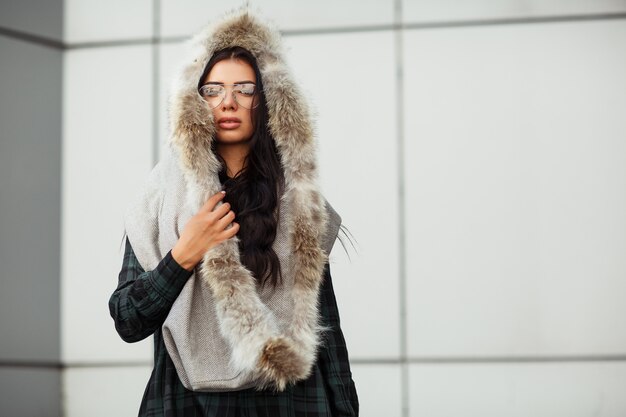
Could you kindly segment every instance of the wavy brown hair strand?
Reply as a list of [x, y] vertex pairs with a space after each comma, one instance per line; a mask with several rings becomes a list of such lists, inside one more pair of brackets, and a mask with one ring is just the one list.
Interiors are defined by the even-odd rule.
[[259, 104], [252, 112], [252, 122], [254, 126], [254, 132], [250, 142], [250, 151], [245, 161], [243, 170], [230, 179], [226, 174], [226, 164], [216, 151], [216, 141], [212, 141], [213, 151], [222, 162], [222, 168], [219, 175], [226, 194], [224, 201], [229, 202], [237, 217], [236, 221], [241, 225], [238, 233], [240, 254], [242, 264], [251, 271], [253, 275], [262, 286], [270, 283], [275, 288], [282, 279], [279, 259], [272, 247], [277, 233], [279, 203], [284, 187], [284, 175], [275, 142], [268, 128], [269, 115], [259, 68], [255, 58], [248, 50], [240, 47], [231, 47], [216, 52], [208, 62], [198, 83], [199, 89], [215, 64], [225, 59], [238, 59], [249, 63], [256, 74], [257, 94], [254, 100], [259, 100]]

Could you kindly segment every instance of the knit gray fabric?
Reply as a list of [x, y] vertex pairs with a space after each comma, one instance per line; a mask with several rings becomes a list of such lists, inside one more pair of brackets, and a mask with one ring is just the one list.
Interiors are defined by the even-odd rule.
[[[231, 349], [220, 330], [220, 324], [216, 311], [216, 303], [209, 285], [199, 278], [198, 265], [173, 305], [162, 327], [165, 346], [176, 368], [179, 377], [186, 388], [195, 391], [229, 391], [257, 386], [257, 377], [254, 373], [237, 370], [231, 363]], [[130, 205], [125, 215], [125, 226], [128, 238], [141, 265], [146, 271], [154, 269], [166, 254], [176, 244], [186, 223], [195, 213], [189, 206], [186, 198], [188, 186], [179, 165], [178, 151], [174, 148], [167, 147], [162, 158], [152, 170], [135, 200]], [[294, 281], [290, 236], [288, 226], [291, 213], [283, 202], [280, 207], [277, 235], [273, 247], [280, 260], [283, 282], [275, 289], [270, 286], [258, 289], [260, 298], [273, 315], [281, 333], [287, 332], [295, 300], [292, 292]], [[332, 250], [342, 219], [326, 201], [326, 208], [329, 219], [322, 241], [323, 250], [327, 255]]]

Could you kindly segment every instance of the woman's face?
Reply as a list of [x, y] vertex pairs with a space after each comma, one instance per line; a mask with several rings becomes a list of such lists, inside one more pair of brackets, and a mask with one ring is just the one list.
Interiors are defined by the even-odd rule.
[[252, 110], [245, 108], [237, 103], [234, 98], [232, 92], [232, 84], [247, 83], [251, 82], [256, 84], [256, 77], [253, 69], [246, 61], [235, 59], [226, 59], [218, 62], [214, 65], [203, 82], [203, 84], [214, 83], [227, 85], [226, 90], [226, 95], [222, 103], [212, 109], [216, 128], [217, 129], [216, 136], [218, 144], [222, 145], [235, 144], [243, 144], [248, 142], [254, 133], [254, 128], [252, 122]]

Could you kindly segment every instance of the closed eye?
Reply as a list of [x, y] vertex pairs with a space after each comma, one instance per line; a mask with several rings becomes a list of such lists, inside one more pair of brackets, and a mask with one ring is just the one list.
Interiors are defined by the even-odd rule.
[[255, 92], [255, 85], [253, 84], [240, 84], [235, 86], [234, 88], [237, 93], [247, 96], [253, 96]]
[[200, 88], [200, 92], [203, 96], [212, 97], [216, 97], [224, 93], [224, 87], [220, 85], [204, 85]]

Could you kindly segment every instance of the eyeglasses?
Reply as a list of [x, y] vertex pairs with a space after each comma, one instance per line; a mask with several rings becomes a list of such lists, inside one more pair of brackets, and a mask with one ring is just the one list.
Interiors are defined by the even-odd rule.
[[226, 87], [232, 87], [232, 94], [233, 98], [237, 104], [247, 109], [254, 109], [259, 105], [259, 101], [255, 99], [256, 97], [256, 85], [252, 83], [244, 83], [240, 84], [206, 84], [201, 86], [198, 91], [203, 97], [211, 108], [215, 108], [221, 105], [227, 94]]

